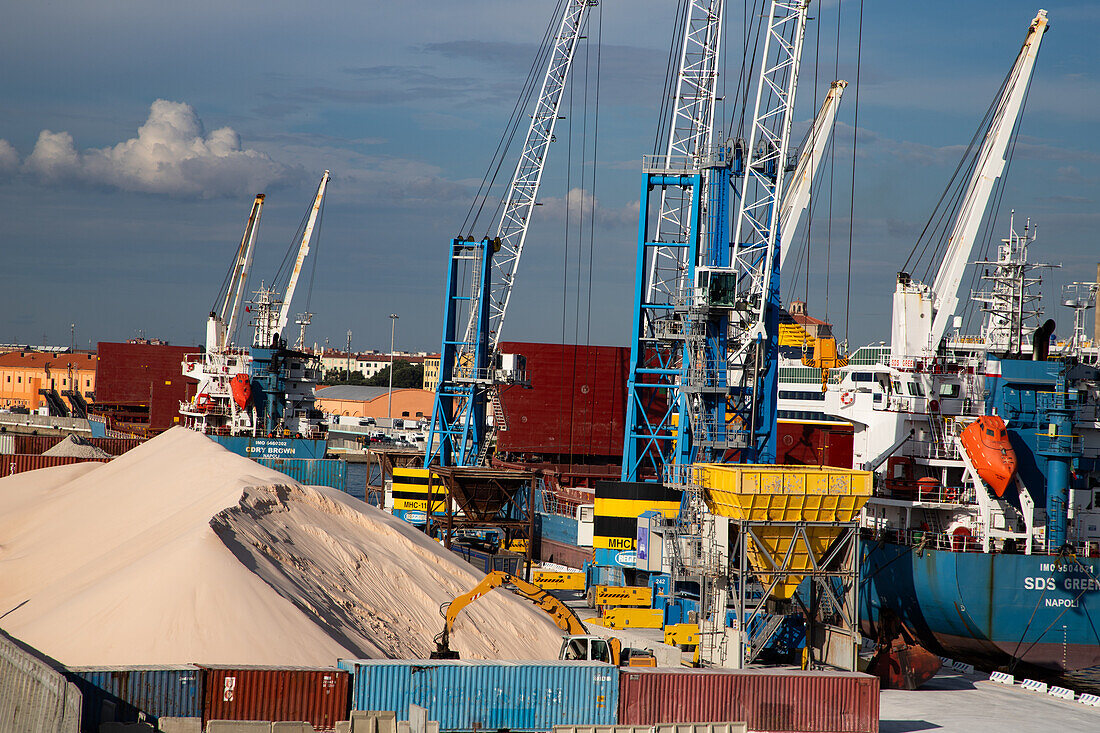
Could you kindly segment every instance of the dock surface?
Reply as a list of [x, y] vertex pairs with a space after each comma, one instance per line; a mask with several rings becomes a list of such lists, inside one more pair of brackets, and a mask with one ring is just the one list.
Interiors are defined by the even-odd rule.
[[1038, 693], [1027, 692], [1018, 685], [1010, 687], [989, 681], [984, 675], [947, 672], [938, 675], [918, 691], [883, 690], [880, 699], [880, 733], [916, 733], [922, 731], [936, 731], [942, 733], [1062, 733], [1100, 730], [1100, 709]]

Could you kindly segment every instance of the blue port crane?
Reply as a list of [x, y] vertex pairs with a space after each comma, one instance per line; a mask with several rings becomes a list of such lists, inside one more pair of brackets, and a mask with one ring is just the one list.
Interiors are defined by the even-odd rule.
[[550, 146], [552, 142], [566, 83], [590, 10], [598, 4], [597, 0], [559, 0], [560, 20], [548, 44], [541, 48], [548, 62], [518, 163], [503, 201], [495, 235], [476, 240], [472, 235], [454, 237], [448, 244], [449, 263], [444, 308], [439, 379], [424, 460], [424, 466], [477, 466], [485, 463], [504, 418], [497, 393], [500, 385], [524, 383], [523, 357], [499, 353], [498, 344]]
[[719, 143], [713, 140], [724, 5], [723, 0], [695, 0], [687, 12], [675, 98], [666, 153], [643, 158], [632, 337], [622, 481], [662, 482], [696, 462], [774, 463], [776, 422], [781, 210], [792, 120], [809, 0], [772, 0], [768, 11], [749, 138]]

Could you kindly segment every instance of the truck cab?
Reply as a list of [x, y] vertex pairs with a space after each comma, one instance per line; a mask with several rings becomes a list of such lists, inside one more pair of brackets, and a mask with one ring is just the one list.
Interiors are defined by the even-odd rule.
[[612, 658], [619, 655], [613, 653], [612, 648], [607, 639], [589, 634], [588, 636], [568, 636], [564, 638], [558, 659], [565, 660], [592, 661], [617, 664], [618, 660]]

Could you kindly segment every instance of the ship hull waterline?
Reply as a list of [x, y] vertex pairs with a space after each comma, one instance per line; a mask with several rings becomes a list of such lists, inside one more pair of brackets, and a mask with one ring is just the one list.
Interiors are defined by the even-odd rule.
[[1080, 670], [1100, 666], [1100, 559], [951, 551], [915, 548], [886, 542], [865, 541], [861, 601], [863, 633], [873, 638], [880, 612], [888, 608], [897, 613], [924, 642], [937, 644], [947, 656], [988, 668], [1011, 667], [1022, 664], [1056, 672]]

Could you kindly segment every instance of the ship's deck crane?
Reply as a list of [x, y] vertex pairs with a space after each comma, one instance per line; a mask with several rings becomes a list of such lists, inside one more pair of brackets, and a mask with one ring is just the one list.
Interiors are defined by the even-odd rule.
[[[559, 112], [565, 85], [590, 9], [598, 4], [597, 0], [562, 0], [563, 13], [547, 52], [548, 63], [520, 157], [510, 183], [495, 236], [476, 241], [472, 236], [459, 236], [450, 241], [447, 293], [444, 310], [439, 382], [437, 386], [430, 433], [425, 454], [425, 465], [472, 466], [484, 463], [493, 441], [492, 433], [502, 416], [490, 424], [486, 415], [489, 404], [495, 403], [498, 384], [523, 382], [522, 364], [517, 357], [499, 354], [497, 347], [531, 218]], [[462, 288], [465, 279], [469, 290]]]
[[832, 84], [816, 116], [795, 170], [791, 177], [788, 188], [784, 195], [780, 216], [780, 241], [783, 245], [780, 249], [780, 272], [783, 272], [801, 218], [810, 202], [813, 181], [823, 159], [834, 125], [836, 116], [847, 81], [837, 79]]
[[995, 185], [1005, 168], [1008, 145], [1025, 100], [1042, 38], [1048, 26], [1046, 10], [1040, 10], [1030, 25], [1026, 38], [995, 105], [988, 128], [976, 158], [972, 174], [947, 241], [947, 248], [931, 287], [911, 278], [908, 273], [899, 273], [893, 304], [892, 343], [894, 357], [931, 357], [936, 353], [958, 304], [958, 291], [972, 252], [983, 217]]
[[254, 256], [255, 242], [265, 195], [256, 194], [246, 228], [228, 277], [226, 288], [220, 309], [212, 311], [208, 321], [206, 347], [208, 352], [220, 352], [229, 346], [237, 328], [249, 274]]
[[295, 262], [289, 274], [285, 290], [280, 301], [276, 287], [268, 289], [262, 287], [258, 293], [257, 309], [254, 318], [255, 331], [254, 346], [266, 347], [281, 335], [288, 322], [290, 308], [305, 259], [310, 250], [310, 243], [330, 177], [330, 172], [325, 170], [318, 185], [298, 247]]

